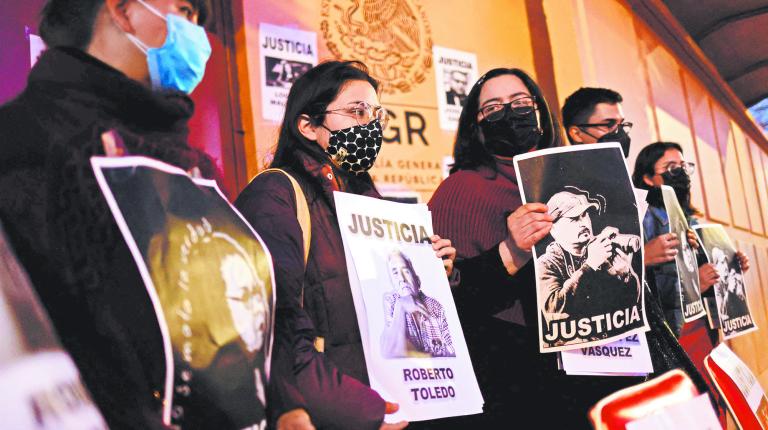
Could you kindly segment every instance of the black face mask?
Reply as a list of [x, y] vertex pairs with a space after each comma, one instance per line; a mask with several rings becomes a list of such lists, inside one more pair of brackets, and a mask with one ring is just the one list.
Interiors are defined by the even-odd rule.
[[527, 152], [537, 146], [543, 133], [539, 126], [536, 111], [521, 115], [514, 113], [509, 105], [505, 105], [503, 117], [496, 121], [491, 122], [486, 118], [481, 121], [479, 125], [484, 137], [486, 147], [492, 154], [501, 156], [510, 157]]
[[[673, 175], [668, 172], [660, 174], [664, 180], [664, 184], [673, 188], [679, 203], [684, 212], [688, 215], [693, 213], [690, 201], [691, 195], [690, 193], [691, 181], [690, 177], [684, 172], [680, 171], [677, 175]], [[664, 208], [665, 207], [660, 187], [653, 187], [649, 192], [646, 200], [651, 206]]]
[[620, 144], [625, 158], [627, 158], [629, 154], [631, 139], [629, 135], [625, 131], [623, 127], [620, 124], [616, 129], [616, 130], [610, 133], [604, 135], [597, 140], [597, 142], [619, 142]]

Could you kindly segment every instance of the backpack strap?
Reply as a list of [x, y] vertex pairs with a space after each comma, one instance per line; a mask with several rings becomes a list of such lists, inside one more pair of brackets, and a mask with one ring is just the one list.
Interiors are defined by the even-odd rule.
[[[284, 170], [276, 168], [270, 168], [264, 170], [255, 176], [258, 176], [265, 173], [276, 172], [285, 175], [289, 180], [293, 188], [297, 206], [296, 211], [296, 215], [302, 231], [303, 241], [303, 250], [305, 270], [308, 260], [309, 252], [311, 241], [311, 220], [307, 200], [305, 195], [297, 180], [294, 177]], [[302, 291], [302, 307], [303, 305], [303, 289]]]

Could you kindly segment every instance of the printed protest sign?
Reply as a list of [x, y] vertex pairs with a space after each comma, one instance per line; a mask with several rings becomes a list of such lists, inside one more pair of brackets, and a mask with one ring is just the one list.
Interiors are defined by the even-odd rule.
[[736, 256], [736, 249], [724, 228], [718, 224], [701, 224], [693, 227], [702, 241], [708, 259], [715, 267], [720, 277], [718, 282], [713, 286], [720, 325], [725, 339], [729, 339], [758, 329], [750, 312], [746, 290], [746, 286], [740, 264]]
[[444, 130], [456, 130], [458, 126], [458, 121], [469, 91], [478, 77], [477, 57], [474, 53], [466, 52], [438, 46], [434, 46], [433, 51], [440, 126]]
[[698, 266], [696, 255], [687, 238], [689, 227], [685, 214], [681, 208], [673, 188], [662, 184], [661, 191], [666, 211], [668, 216], [670, 232], [675, 233], [679, 239], [675, 261], [680, 287], [680, 300], [685, 322], [690, 322], [705, 315], [705, 311], [700, 292]]
[[540, 352], [552, 352], [604, 344], [648, 329], [644, 306], [643, 284], [644, 274], [641, 225], [634, 191], [620, 146], [616, 142], [545, 149], [516, 156], [514, 160], [523, 203], [537, 202], [546, 204], [553, 223], [550, 234], [534, 246], [539, 313]]
[[259, 49], [261, 65], [261, 81], [262, 115], [264, 119], [278, 122], [283, 120], [284, 110], [290, 88], [299, 77], [318, 63], [317, 37], [316, 33], [287, 27], [282, 27], [260, 22], [259, 29]]
[[602, 345], [584, 347], [572, 350], [562, 351], [561, 356], [562, 367], [566, 374], [573, 375], [622, 376], [635, 376], [646, 375], [653, 372], [653, 367], [645, 333], [635, 333], [617, 341]]
[[347, 257], [347, 264], [371, 387], [387, 400], [399, 403], [400, 411], [386, 418], [394, 422], [401, 420], [416, 421], [453, 416], [481, 413], [483, 403], [444, 268], [431, 246], [432, 227], [430, 214], [425, 205], [398, 203], [351, 194], [334, 192], [336, 211]]
[[768, 398], [755, 376], [746, 364], [729, 348], [722, 342], [705, 359], [704, 364], [716, 387], [725, 400], [729, 410], [741, 429], [757, 430], [761, 429], [768, 430]]
[[93, 157], [91, 161], [99, 185], [136, 262], [155, 310], [163, 336], [166, 359], [166, 382], [164, 402], [164, 418], [168, 424], [207, 428], [261, 428], [265, 426], [266, 391], [272, 343], [275, 294], [273, 270], [269, 251], [255, 231], [229, 203], [214, 181], [190, 178], [184, 171], [161, 162], [142, 157]]
[[51, 324], [26, 274], [16, 258], [0, 225], [0, 337], [4, 345], [0, 350], [0, 413], [3, 428], [18, 430], [72, 430], [89, 429], [94, 430], [107, 429], [107, 426], [84, 385], [76, 365], [58, 341]]

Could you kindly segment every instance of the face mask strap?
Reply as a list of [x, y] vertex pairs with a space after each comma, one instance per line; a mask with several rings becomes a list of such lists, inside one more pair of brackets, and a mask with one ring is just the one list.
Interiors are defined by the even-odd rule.
[[149, 47], [135, 36], [129, 33], [125, 33], [126, 37], [144, 54], [147, 55], [147, 54]]
[[154, 7], [150, 5], [143, 0], [136, 0], [137, 2], [141, 4], [151, 12], [157, 16], [167, 22], [167, 18]]

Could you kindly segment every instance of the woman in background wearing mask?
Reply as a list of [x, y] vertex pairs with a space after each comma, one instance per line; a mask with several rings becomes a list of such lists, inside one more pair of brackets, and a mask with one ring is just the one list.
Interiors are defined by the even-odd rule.
[[[684, 160], [682, 146], [673, 142], [655, 142], [643, 148], [637, 157], [632, 178], [635, 187], [649, 190], [648, 198], [649, 208], [643, 221], [643, 230], [647, 256], [646, 261], [648, 283], [658, 299], [669, 325], [701, 373], [705, 374], [703, 360], [719, 342], [719, 331], [710, 329], [706, 318], [699, 318], [685, 325], [680, 300], [680, 286], [675, 263], [676, 248], [661, 253], [662, 248], [669, 248], [664, 244], [678, 241], [673, 233], [666, 233], [669, 229], [669, 218], [665, 208], [660, 188], [662, 184], [672, 186], [690, 225], [698, 224], [697, 217], [701, 215], [691, 203], [691, 176], [694, 172], [694, 164]], [[713, 285], [719, 281], [719, 274], [712, 263], [704, 263], [699, 266], [699, 283], [703, 298], [714, 296]], [[739, 250], [737, 257], [744, 273], [749, 269], [749, 258]], [[724, 424], [725, 405], [720, 397], [715, 394], [718, 400], [721, 420]], [[687, 239], [695, 249], [699, 246], [694, 232], [690, 231]], [[712, 393], [718, 393], [707, 377]]]
[[[549, 233], [553, 222], [546, 205], [539, 203], [522, 204], [512, 157], [529, 151], [561, 145], [560, 127], [536, 83], [520, 69], [497, 68], [490, 71], [480, 78], [469, 93], [461, 115], [454, 150], [455, 163], [448, 178], [439, 186], [429, 204], [436, 234], [451, 238], [457, 250], [456, 266], [460, 271], [461, 283], [453, 291], [465, 335], [485, 402], [483, 414], [422, 424], [423, 428], [498, 428], [502, 424], [518, 422], [531, 423], [531, 427], [581, 429], [592, 428], [587, 418], [588, 410], [603, 397], [621, 388], [641, 382], [641, 378], [627, 377], [567, 376], [558, 369], [556, 354], [539, 354], [538, 343], [536, 284], [531, 248]], [[671, 333], [663, 333], [661, 310], [648, 310], [648, 318], [653, 331], [647, 335], [657, 373], [681, 366], [694, 377], [698, 387], [705, 386]], [[549, 413], [543, 416], [539, 412], [543, 406]]]
[[[288, 177], [278, 172], [267, 172], [256, 177], [241, 193], [235, 204], [268, 245], [274, 262], [277, 290], [276, 328], [270, 393], [271, 419], [278, 429], [334, 429], [367, 430], [404, 428], [407, 423], [382, 424], [385, 413], [395, 412], [398, 405], [387, 402], [368, 386], [368, 377], [332, 192], [339, 191], [380, 198], [368, 171], [374, 164], [382, 144], [382, 133], [387, 123], [387, 111], [379, 105], [378, 85], [362, 63], [331, 61], [319, 65], [308, 71], [293, 84], [288, 97], [285, 115], [271, 167], [283, 169], [297, 181], [305, 196], [311, 222], [311, 240], [306, 265], [301, 226], [297, 216], [297, 196]], [[450, 274], [455, 253], [449, 241], [432, 236], [433, 246]]]
[[203, 27], [209, 9], [203, 0], [48, 0], [41, 14], [40, 33], [48, 47], [30, 73], [28, 85], [16, 99], [0, 108], [0, 190], [0, 214], [11, 242], [49, 314], [62, 341], [74, 359], [87, 386], [111, 428], [136, 429], [164, 428], [160, 415], [165, 372], [162, 338], [153, 309], [135, 264], [95, 180], [89, 160], [92, 155], [105, 155], [101, 134], [113, 128], [122, 138], [128, 153], [156, 158], [187, 170], [196, 167], [207, 177], [216, 176], [215, 166], [206, 154], [187, 145], [188, 123], [194, 106], [187, 94], [201, 80], [210, 49]]

